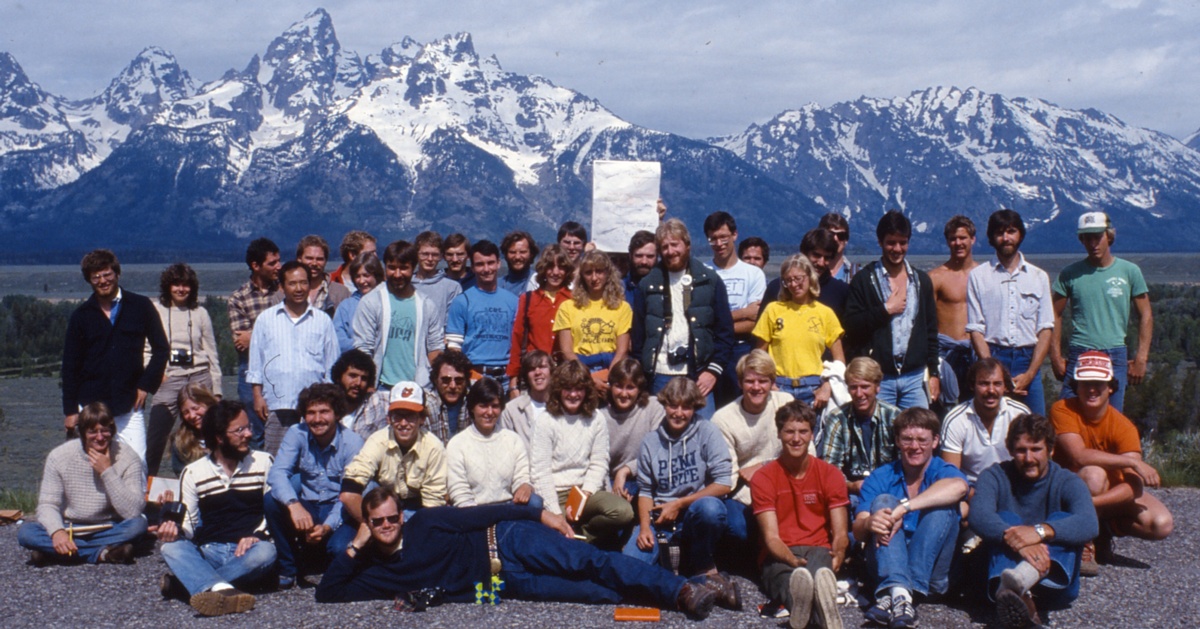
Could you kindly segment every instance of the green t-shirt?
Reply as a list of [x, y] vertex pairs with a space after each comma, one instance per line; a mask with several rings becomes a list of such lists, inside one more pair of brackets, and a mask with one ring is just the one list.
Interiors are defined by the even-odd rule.
[[1053, 293], [1068, 298], [1068, 308], [1073, 322], [1073, 331], [1069, 340], [1070, 345], [1091, 349], [1108, 349], [1126, 346], [1126, 333], [1133, 298], [1147, 293], [1148, 289], [1139, 266], [1116, 257], [1111, 265], [1104, 268], [1094, 267], [1084, 260], [1072, 264], [1063, 269], [1053, 285]]
[[415, 296], [400, 300], [388, 291], [391, 316], [385, 353], [383, 360], [380, 379], [382, 383], [390, 386], [402, 381], [416, 381], [416, 358], [414, 344], [416, 324], [416, 301]]

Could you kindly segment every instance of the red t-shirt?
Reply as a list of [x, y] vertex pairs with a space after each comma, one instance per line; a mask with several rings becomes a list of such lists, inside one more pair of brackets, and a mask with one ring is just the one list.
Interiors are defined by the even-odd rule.
[[830, 548], [831, 542], [828, 529], [830, 509], [847, 506], [849, 502], [845, 478], [842, 472], [833, 466], [815, 457], [809, 456], [809, 470], [802, 479], [791, 478], [778, 460], [767, 463], [755, 473], [751, 481], [752, 507], [754, 515], [775, 510], [781, 540], [788, 546], [809, 546]]

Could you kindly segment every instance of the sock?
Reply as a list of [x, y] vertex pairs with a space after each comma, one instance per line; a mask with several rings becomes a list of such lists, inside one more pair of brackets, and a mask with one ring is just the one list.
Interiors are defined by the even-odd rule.
[[1024, 594], [1039, 581], [1039, 573], [1028, 561], [1022, 561], [1014, 568], [1003, 571], [1001, 578], [1002, 584], [1020, 594]]
[[229, 590], [234, 589], [232, 585], [226, 582], [221, 582], [214, 585], [209, 591], [217, 592], [225, 590]]
[[891, 589], [891, 596], [894, 602], [905, 600], [911, 603], [912, 601], [912, 596], [909, 589], [901, 586], [893, 586]]

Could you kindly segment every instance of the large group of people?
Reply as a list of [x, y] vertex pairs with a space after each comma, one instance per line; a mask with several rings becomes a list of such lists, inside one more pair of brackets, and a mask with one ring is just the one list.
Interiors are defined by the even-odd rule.
[[[862, 581], [867, 621], [894, 629], [917, 626], [920, 601], [949, 591], [951, 582], [981, 584], [1007, 627], [1039, 623], [1038, 605], [1068, 605], [1111, 554], [1113, 537], [1166, 538], [1174, 526], [1169, 509], [1145, 489], [1159, 485], [1158, 471], [1142, 460], [1138, 428], [1121, 412], [1124, 389], [1144, 377], [1152, 323], [1146, 286], [1138, 267], [1111, 254], [1115, 232], [1103, 212], [1082, 214], [1077, 229], [1088, 256], [1051, 280], [1019, 252], [1026, 228], [1016, 211], [999, 210], [987, 222], [993, 260], [974, 261], [975, 225], [959, 215], [945, 225], [949, 260], [927, 274], [906, 260], [912, 223], [898, 210], [883, 214], [875, 231], [881, 257], [859, 266], [845, 258], [850, 226], [840, 214], [826, 215], [768, 282], [769, 245], [759, 237], [739, 241], [735, 217], [716, 211], [703, 224], [713, 259], [694, 256], [689, 229], [674, 217], [633, 236], [625, 253], [598, 252], [579, 223], [564, 224], [555, 243], [539, 247], [530, 234], [516, 230], [496, 243], [428, 232], [382, 247], [365, 231], [346, 234], [337, 271], [326, 274], [330, 247], [320, 235], [302, 238], [291, 261], [266, 237], [251, 241], [245, 254], [250, 277], [228, 300], [230, 332], [238, 354], [237, 395], [223, 396], [213, 323], [198, 303], [200, 282], [186, 263], [165, 269], [157, 302], [122, 289], [118, 258], [106, 249], [85, 255], [80, 268], [94, 294], [71, 317], [63, 355], [63, 411], [68, 440], [47, 456], [36, 519], [19, 530], [34, 562], [132, 562], [137, 540], [155, 536], [168, 570], [159, 587], [207, 616], [249, 611], [265, 581], [285, 590], [321, 573], [314, 595], [322, 602], [398, 597], [417, 607], [438, 600], [496, 602], [502, 597], [599, 603], [640, 602], [705, 618], [716, 605], [740, 610], [740, 593], [729, 572], [752, 576], [770, 601], [761, 613], [788, 617], [791, 627], [840, 627], [838, 579]], [[145, 487], [167, 454], [180, 486], [147, 521]], [[1063, 396], [1047, 408], [1040, 371], [1048, 357]], [[1130, 361], [1124, 338], [1131, 308], [1140, 316], [1137, 352]], [[1061, 343], [1067, 314], [1072, 324], [1065, 357]]]

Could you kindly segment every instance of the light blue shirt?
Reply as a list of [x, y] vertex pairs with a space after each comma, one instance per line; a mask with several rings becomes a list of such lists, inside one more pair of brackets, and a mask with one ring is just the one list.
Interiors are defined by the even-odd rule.
[[[343, 428], [335, 423], [336, 434], [330, 444], [323, 448], [319, 446], [309, 430], [307, 424], [302, 421], [287, 430], [267, 478], [275, 501], [285, 505], [292, 500], [298, 499], [323, 505], [328, 504], [335, 505], [323, 523], [336, 530], [342, 523], [342, 509], [337, 504], [340, 495], [343, 472], [364, 445], [364, 440], [354, 432]], [[294, 489], [290, 479], [299, 475], [299, 496]]]
[[1027, 262], [1021, 253], [1017, 270], [1010, 274], [997, 257], [972, 269], [968, 279], [968, 320], [965, 331], [981, 333], [987, 343], [1010, 348], [1036, 346], [1038, 332], [1054, 327], [1053, 307], [1048, 275], [1041, 269]]
[[296, 408], [299, 393], [311, 384], [330, 381], [330, 371], [339, 354], [336, 336], [331, 319], [325, 313], [310, 306], [299, 318], [293, 321], [283, 302], [267, 309], [257, 318], [252, 332], [246, 382], [262, 385], [262, 395], [271, 410]]
[[473, 365], [494, 366], [504, 366], [508, 365], [512, 330], [518, 307], [518, 297], [501, 288], [489, 293], [473, 285], [453, 300], [448, 313], [445, 338], [448, 346], [452, 348], [461, 348]]
[[343, 353], [354, 348], [354, 336], [352, 324], [358, 305], [364, 294], [360, 291], [355, 291], [350, 297], [342, 301], [337, 307], [333, 320], [334, 327], [340, 352]]

